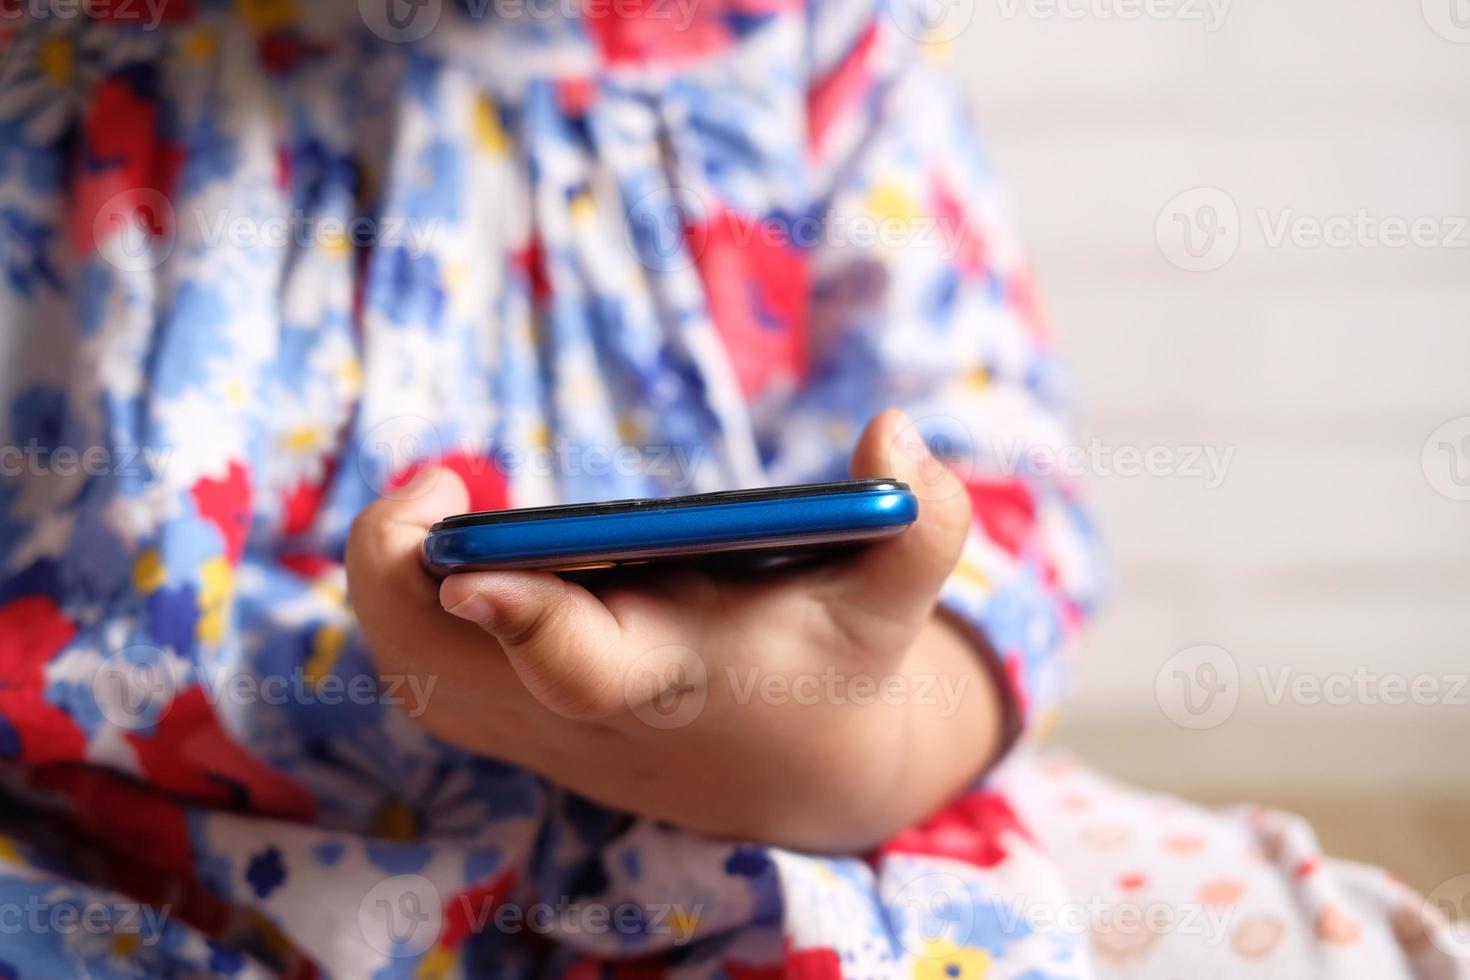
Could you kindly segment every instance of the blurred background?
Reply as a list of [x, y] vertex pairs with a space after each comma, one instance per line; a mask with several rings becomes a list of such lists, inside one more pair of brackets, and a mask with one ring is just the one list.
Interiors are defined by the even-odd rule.
[[[1096, 447], [1087, 480], [1115, 564], [1116, 592], [1078, 651], [1075, 696], [1057, 737], [1101, 767], [1146, 786], [1216, 803], [1258, 799], [1311, 817], [1330, 851], [1386, 865], [1424, 892], [1470, 869], [1470, 193], [1470, 4], [1462, 0], [1346, 4], [1329, 0], [955, 0], [931, 12], [1011, 188], [1042, 291], [1076, 380], [1082, 448]], [[1131, 472], [1128, 450], [1160, 450], [1152, 474]]]

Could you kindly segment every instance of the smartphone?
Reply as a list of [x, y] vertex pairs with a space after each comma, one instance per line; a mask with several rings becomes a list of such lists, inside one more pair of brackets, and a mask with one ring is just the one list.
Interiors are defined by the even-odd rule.
[[917, 519], [917, 500], [907, 485], [887, 478], [728, 491], [659, 499], [639, 499], [461, 514], [433, 524], [421, 548], [425, 567], [438, 578], [462, 571], [520, 569], [586, 573], [629, 565], [676, 560], [723, 563], [738, 567], [757, 567], [788, 562], [898, 534]]

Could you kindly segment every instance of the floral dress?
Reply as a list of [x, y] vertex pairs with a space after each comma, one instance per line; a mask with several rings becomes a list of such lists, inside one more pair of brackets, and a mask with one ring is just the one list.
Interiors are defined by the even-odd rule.
[[[819, 856], [714, 839], [595, 805], [530, 773], [438, 743], [415, 723], [409, 694], [375, 678], [344, 587], [343, 546], [352, 516], [435, 460], [461, 473], [478, 510], [839, 478], [865, 420], [898, 404], [963, 474], [978, 517], [941, 603], [989, 638], [1012, 745], [1046, 721], [1059, 692], [1058, 655], [1094, 602], [1095, 541], [1072, 485], [1026, 462], [1067, 440], [1064, 383], [989, 162], [931, 60], [940, 50], [917, 7], [864, 0], [609, 0], [561, 10], [549, 3], [104, 0], [67, 17], [57, 5], [0, 7], [0, 835], [0, 977], [149, 976], [712, 978], [1456, 975], [1440, 925], [1383, 873], [1323, 862], [1300, 824], [1254, 809], [1223, 817], [1107, 784], [1071, 762], [1023, 748], [944, 811], [866, 856]], [[1125, 903], [1174, 910], [1169, 929], [1121, 927]]]

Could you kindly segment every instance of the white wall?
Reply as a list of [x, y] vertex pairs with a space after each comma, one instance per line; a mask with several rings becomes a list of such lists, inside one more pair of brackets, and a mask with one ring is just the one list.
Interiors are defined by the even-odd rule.
[[[1470, 234], [1470, 38], [1470, 4], [1448, 0], [1235, 0], [1212, 31], [1205, 0], [1154, 0], [1148, 6], [1176, 17], [1106, 18], [1130, 0], [1064, 0], [1066, 17], [1048, 0], [955, 0], [939, 25], [956, 37], [952, 58], [1013, 189], [1044, 294], [1076, 374], [1082, 432], [1110, 447], [1199, 446], [1234, 452], [1222, 484], [1208, 489], [1201, 478], [1091, 475], [1092, 495], [1115, 559], [1119, 591], [1081, 649], [1066, 736], [1130, 775], [1174, 785], [1214, 777], [1287, 783], [1372, 780], [1470, 789], [1470, 686], [1456, 687], [1470, 672], [1470, 503], [1445, 496], [1452, 460], [1470, 478], [1470, 442], [1420, 458], [1430, 433], [1455, 418], [1454, 440], [1470, 435]], [[1285, 213], [1317, 222], [1365, 210], [1374, 220], [1433, 218], [1434, 247], [1375, 247], [1353, 230], [1349, 247], [1273, 245], [1269, 235]], [[1154, 681], [1172, 654], [1200, 643], [1225, 648], [1240, 706], [1224, 721], [1188, 714], [1176, 725], [1183, 688], [1171, 670], [1205, 680], [1197, 662], [1173, 662], [1158, 692]], [[1238, 249], [1225, 264], [1228, 236], [1205, 259], [1214, 271], [1183, 271], [1168, 259], [1184, 255], [1170, 200], [1199, 186], [1217, 189], [1181, 202], [1185, 221], [1208, 219], [1195, 205], [1236, 206]], [[1269, 696], [1284, 676], [1338, 674], [1351, 686], [1343, 705]], [[1419, 683], [1433, 705], [1401, 709], [1371, 702], [1395, 696], [1390, 673]], [[1464, 36], [1453, 34], [1453, 4], [1467, 9]]]

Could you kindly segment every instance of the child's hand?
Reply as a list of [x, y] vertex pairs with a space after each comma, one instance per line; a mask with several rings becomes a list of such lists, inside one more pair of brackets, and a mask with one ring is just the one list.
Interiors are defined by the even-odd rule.
[[435, 735], [466, 749], [519, 764], [600, 802], [707, 832], [815, 850], [860, 850], [919, 818], [964, 786], [994, 753], [998, 739], [997, 697], [981, 651], [933, 613], [937, 592], [956, 562], [970, 519], [969, 498], [953, 474], [930, 455], [902, 414], [889, 410], [870, 423], [853, 458], [854, 477], [896, 477], [920, 491], [920, 518], [904, 533], [834, 561], [750, 578], [716, 578], [688, 566], [670, 566], [587, 588], [545, 572], [465, 572], [436, 585], [419, 565], [419, 548], [429, 523], [468, 507], [463, 484], [446, 469], [422, 474], [414, 487], [368, 509], [354, 523], [347, 554], [351, 597], [382, 674], [437, 677], [421, 720]]

